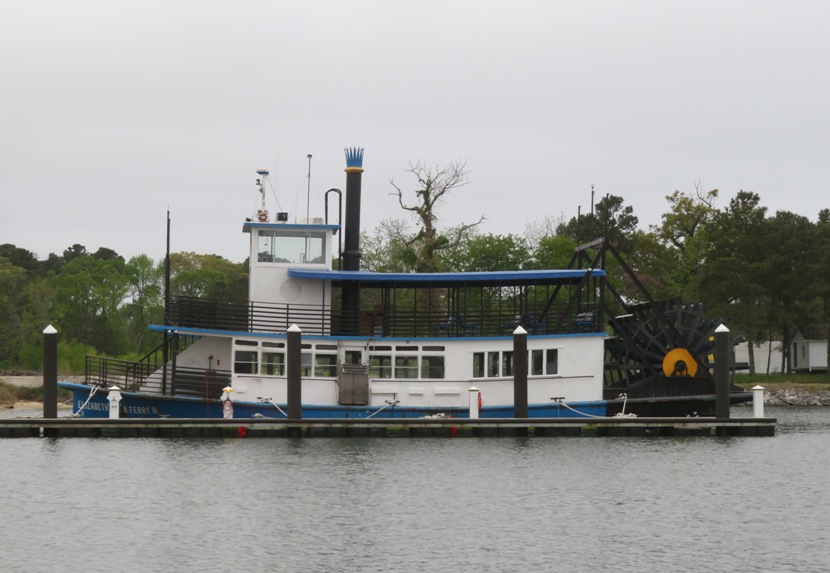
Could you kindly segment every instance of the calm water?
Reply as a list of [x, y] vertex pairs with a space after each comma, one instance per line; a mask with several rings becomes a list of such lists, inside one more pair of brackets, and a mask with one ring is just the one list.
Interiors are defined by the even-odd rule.
[[2, 571], [289, 571], [293, 572], [372, 571], [752, 572], [830, 571], [830, 409], [812, 408], [766, 409], [782, 423], [775, 438], [300, 439], [0, 439], [3, 482], [1, 532], [4, 543], [0, 565]]

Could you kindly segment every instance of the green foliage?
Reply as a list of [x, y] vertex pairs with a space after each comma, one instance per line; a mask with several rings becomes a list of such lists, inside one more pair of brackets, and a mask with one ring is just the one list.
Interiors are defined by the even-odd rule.
[[248, 289], [248, 277], [247, 270], [243, 264], [231, 262], [217, 255], [206, 255], [189, 252], [171, 253], [171, 294], [175, 296], [183, 296], [213, 299], [223, 302], [243, 303], [247, 301]]
[[624, 205], [623, 197], [608, 194], [596, 204], [594, 213], [589, 213], [580, 217], [575, 217], [557, 228], [557, 234], [566, 236], [578, 243], [589, 242], [600, 237], [604, 237], [611, 241], [622, 252], [630, 252], [630, 239], [637, 229], [638, 219], [634, 214], [633, 207]]
[[75, 341], [69, 340], [59, 340], [58, 345], [58, 371], [66, 375], [82, 375], [85, 371], [85, 366], [86, 356], [100, 354], [95, 347]]
[[478, 272], [504, 270], [520, 270], [526, 268], [530, 261], [530, 255], [525, 241], [522, 237], [511, 235], [500, 235], [471, 233], [469, 237], [459, 243], [452, 249], [447, 249], [444, 259], [444, 265], [453, 271], [470, 272]]

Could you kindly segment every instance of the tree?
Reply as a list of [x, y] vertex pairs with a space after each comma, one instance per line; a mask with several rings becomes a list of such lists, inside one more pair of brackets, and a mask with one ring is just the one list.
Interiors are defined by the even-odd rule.
[[575, 241], [564, 235], [551, 235], [540, 238], [536, 248], [533, 252], [531, 267], [537, 269], [559, 269], [566, 268], [572, 257], [575, 249], [577, 245]]
[[248, 297], [248, 274], [244, 264], [234, 263], [214, 254], [207, 255], [190, 252], [171, 253], [171, 290], [173, 295], [212, 299], [222, 302], [245, 303]]
[[628, 251], [630, 247], [630, 239], [637, 230], [638, 218], [634, 215], [632, 206], [625, 206], [623, 198], [618, 196], [608, 194], [595, 205], [595, 212], [572, 218], [566, 223], [557, 227], [557, 234], [567, 236], [579, 244], [603, 237], [610, 241], [622, 252]]
[[417, 232], [406, 244], [416, 250], [417, 259], [415, 270], [419, 272], [436, 272], [442, 269], [439, 255], [441, 251], [459, 243], [463, 239], [465, 232], [484, 221], [484, 215], [475, 223], [461, 225], [453, 230], [453, 234], [441, 233], [437, 226], [437, 208], [447, 194], [467, 184], [466, 162], [455, 162], [443, 167], [439, 165], [431, 169], [421, 162], [410, 164], [407, 171], [416, 177], [415, 202], [410, 204], [404, 201], [404, 192], [392, 179], [390, 183], [396, 190], [390, 194], [397, 196], [400, 206], [415, 215], [419, 226]]
[[760, 198], [757, 194], [741, 190], [730, 202], [728, 207], [714, 216], [709, 234], [709, 247], [706, 253], [706, 261], [701, 278], [700, 288], [713, 313], [728, 319], [733, 333], [742, 332], [746, 338], [750, 351], [750, 370], [754, 373], [754, 357], [751, 351], [754, 342], [763, 332], [763, 307], [767, 302], [765, 289], [762, 280], [768, 245], [765, 221], [766, 208], [760, 205]]
[[414, 272], [417, 265], [417, 253], [411, 244], [414, 235], [407, 221], [400, 219], [394, 219], [390, 218], [382, 221], [376, 226], [374, 234], [370, 236], [364, 232], [361, 237], [361, 266], [363, 270], [375, 272]]
[[17, 363], [22, 346], [22, 340], [19, 334], [21, 323], [21, 316], [20, 312], [22, 299], [20, 295], [26, 280], [26, 269], [16, 266], [7, 258], [0, 256], [0, 366], [10, 366]]
[[151, 322], [162, 323], [164, 318], [163, 292], [163, 264], [156, 265], [152, 259], [143, 254], [130, 259], [126, 266], [126, 272], [128, 279], [128, 300], [124, 308], [126, 317], [129, 336], [133, 343], [133, 348], [136, 353], [141, 353], [152, 349], [144, 347], [145, 338], [148, 333], [147, 328]]
[[669, 204], [669, 211], [663, 214], [661, 226], [651, 228], [658, 241], [666, 247], [671, 264], [660, 272], [664, 282], [671, 290], [687, 299], [699, 301], [701, 296], [699, 286], [701, 269], [705, 261], [706, 252], [709, 245], [708, 230], [717, 212], [714, 203], [718, 195], [718, 189], [703, 192], [699, 183], [695, 183], [695, 195], [682, 193], [677, 190], [666, 198]]
[[447, 264], [452, 271], [475, 272], [521, 270], [527, 267], [530, 261], [530, 255], [525, 240], [521, 237], [511, 235], [473, 234], [469, 238], [459, 243], [456, 249], [448, 249], [446, 260]]

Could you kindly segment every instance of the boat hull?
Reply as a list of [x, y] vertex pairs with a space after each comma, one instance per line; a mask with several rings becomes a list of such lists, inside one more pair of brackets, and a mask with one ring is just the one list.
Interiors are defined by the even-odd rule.
[[[121, 391], [120, 414], [121, 418], [220, 418], [224, 417], [221, 401], [187, 397], [167, 397], [145, 393], [127, 392]], [[456, 418], [469, 418], [469, 409], [454, 407], [390, 406], [386, 407], [303, 404], [301, 416], [305, 419], [350, 419], [381, 418], [387, 419], [420, 418], [431, 416], [444, 416]], [[607, 416], [607, 401], [595, 401], [575, 402], [564, 405], [554, 402], [547, 404], [528, 404], [528, 418], [570, 418]], [[99, 390], [90, 395], [94, 387], [75, 383], [59, 382], [59, 386], [73, 393], [73, 414], [86, 418], [108, 418], [110, 407], [105, 391]], [[234, 418], [268, 417], [278, 419], [286, 419], [287, 405], [259, 402], [235, 401], [233, 411]], [[483, 406], [479, 414], [480, 418], [512, 418], [514, 413], [513, 405]]]

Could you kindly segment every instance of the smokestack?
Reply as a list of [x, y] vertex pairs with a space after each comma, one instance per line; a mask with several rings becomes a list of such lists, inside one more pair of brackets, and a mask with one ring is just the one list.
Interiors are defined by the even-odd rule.
[[[360, 262], [361, 256], [359, 243], [360, 233], [361, 188], [363, 168], [363, 148], [345, 148], [345, 153], [347, 166], [345, 170], [347, 175], [346, 188], [346, 205], [343, 262], [343, 271], [360, 271]], [[358, 335], [360, 299], [360, 287], [358, 283], [347, 281], [342, 290], [342, 298], [343, 322], [341, 328], [342, 334], [349, 335]]]
[[346, 191], [346, 205], [343, 262], [343, 270], [352, 271], [359, 271], [361, 255], [359, 249], [361, 195], [362, 167], [364, 150], [360, 148], [345, 148], [347, 166], [345, 170], [347, 174]]

